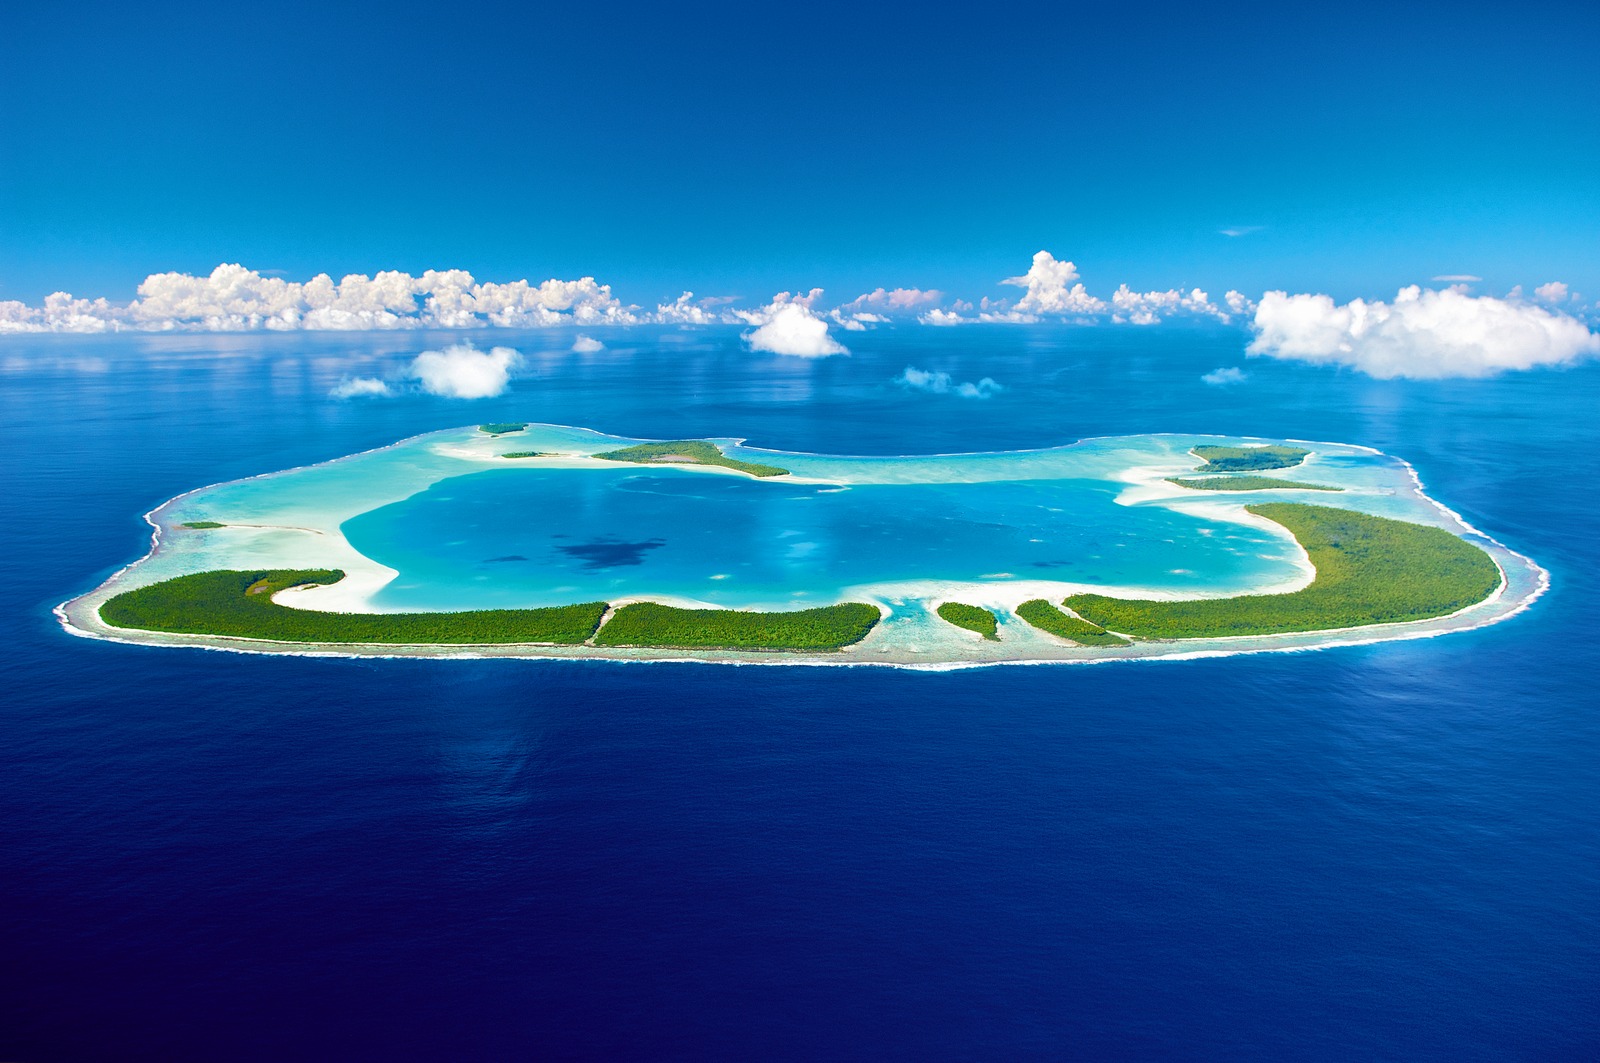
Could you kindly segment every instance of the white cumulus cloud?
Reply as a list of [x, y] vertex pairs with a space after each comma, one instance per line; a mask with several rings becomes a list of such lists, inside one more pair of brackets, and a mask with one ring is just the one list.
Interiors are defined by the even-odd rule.
[[441, 351], [424, 351], [414, 359], [409, 369], [409, 375], [419, 381], [423, 390], [431, 394], [449, 398], [472, 399], [491, 397], [502, 394], [508, 386], [510, 370], [520, 364], [520, 353], [508, 347], [494, 347], [489, 352], [480, 351], [470, 343], [453, 344]]
[[956, 383], [949, 373], [941, 371], [927, 371], [908, 366], [895, 381], [903, 387], [938, 394], [952, 394], [962, 398], [985, 399], [1005, 389], [991, 378], [985, 377], [976, 382]]
[[787, 292], [779, 293], [768, 306], [754, 311], [733, 311], [739, 318], [758, 327], [741, 335], [753, 351], [765, 351], [777, 354], [811, 358], [847, 354], [848, 350], [829, 335], [827, 321], [812, 310], [811, 304], [820, 299], [822, 289], [813, 289], [807, 296], [796, 297]]
[[625, 306], [591, 276], [575, 280], [479, 282], [465, 270], [428, 271], [417, 277], [400, 271], [348, 275], [338, 282], [322, 273], [305, 282], [288, 281], [234, 264], [221, 264], [206, 276], [169, 272], [149, 275], [138, 287], [136, 298], [125, 304], [75, 298], [67, 293], [54, 293], [38, 309], [14, 302], [0, 303], [0, 332], [92, 332], [130, 329], [145, 331], [356, 330], [431, 328], [526, 327], [566, 324], [630, 324], [639, 320], [634, 308]]
[[840, 307], [840, 311], [875, 311], [885, 313], [906, 312], [940, 302], [944, 297], [944, 293], [938, 290], [925, 290], [914, 288], [897, 288], [890, 291], [880, 287], [870, 293], [864, 294]]
[[330, 396], [339, 399], [346, 399], [360, 397], [386, 397], [393, 393], [387, 383], [381, 379], [370, 377], [345, 378], [329, 392]]
[[51, 332], [94, 333], [118, 330], [126, 311], [101, 298], [93, 300], [75, 298], [66, 292], [56, 292], [46, 298], [42, 307], [30, 307], [19, 301], [9, 300], [0, 303], [0, 333]]
[[964, 317], [958, 312], [934, 308], [918, 317], [918, 321], [927, 325], [946, 327], [970, 323], [972, 319]]
[[695, 301], [693, 291], [684, 291], [674, 303], [657, 305], [655, 317], [659, 322], [695, 325], [715, 324], [722, 320], [719, 314], [709, 308], [710, 300]]
[[578, 353], [596, 353], [604, 350], [605, 346], [602, 342], [589, 336], [580, 334], [573, 342], [571, 350]]
[[1600, 337], [1573, 317], [1515, 300], [1472, 296], [1455, 289], [1436, 291], [1412, 286], [1402, 289], [1392, 303], [1355, 300], [1339, 306], [1328, 294], [1264, 293], [1252, 322], [1257, 335], [1248, 353], [1310, 362], [1349, 365], [1377, 378], [1481, 377], [1501, 371], [1563, 364], [1600, 352]]
[[1025, 288], [1026, 292], [1011, 309], [1018, 318], [1042, 315], [1073, 315], [1098, 314], [1106, 309], [1104, 301], [1088, 294], [1082, 283], [1076, 283], [1079, 275], [1073, 262], [1056, 260], [1050, 252], [1042, 250], [1034, 255], [1031, 267], [1025, 275], [1005, 279], [1001, 283]]
[[1214, 317], [1225, 322], [1229, 320], [1227, 312], [1211, 302], [1207, 293], [1197, 287], [1186, 294], [1175, 289], [1163, 292], [1155, 291], [1141, 293], [1133, 291], [1125, 283], [1112, 295], [1113, 322], [1140, 325], [1150, 325], [1180, 313]]
[[1534, 289], [1534, 297], [1540, 301], [1553, 305], [1568, 301], [1571, 295], [1567, 284], [1557, 281], [1553, 281], [1539, 286]]

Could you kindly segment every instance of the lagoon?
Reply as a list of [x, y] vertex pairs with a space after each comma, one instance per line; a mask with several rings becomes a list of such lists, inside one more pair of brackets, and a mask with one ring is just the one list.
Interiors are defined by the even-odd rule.
[[643, 595], [689, 599], [732, 607], [771, 608], [840, 600], [860, 585], [923, 580], [980, 583], [1016, 578], [1214, 590], [1294, 578], [1294, 547], [1265, 529], [1190, 516], [1167, 508], [1117, 506], [1118, 485], [1086, 480], [1036, 480], [943, 484], [817, 484], [766, 482], [669, 468], [610, 475], [579, 469], [513, 470], [479, 472], [444, 480], [407, 499], [352, 518], [341, 529], [357, 551], [400, 574], [371, 599], [376, 609], [457, 609], [535, 606]]

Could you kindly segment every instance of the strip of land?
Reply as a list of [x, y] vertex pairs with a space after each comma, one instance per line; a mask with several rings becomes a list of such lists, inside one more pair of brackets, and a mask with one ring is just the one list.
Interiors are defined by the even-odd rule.
[[596, 645], [823, 651], [839, 649], [862, 640], [881, 618], [878, 608], [861, 602], [790, 612], [752, 612], [718, 609], [680, 609], [652, 603], [635, 603], [616, 610], [601, 628], [608, 606], [603, 601], [547, 608], [414, 613], [336, 613], [290, 608], [274, 602], [273, 595], [288, 588], [336, 583], [346, 575], [336, 568], [307, 570], [213, 571], [182, 576], [117, 595], [100, 606], [100, 618], [112, 627], [160, 632], [210, 635], [307, 644], [465, 645], [520, 644], [578, 645], [593, 639]]
[[958, 627], [975, 632], [990, 641], [998, 641], [997, 622], [995, 614], [988, 609], [958, 602], [946, 602], [939, 605], [936, 612], [944, 620]]
[[1197, 600], [1133, 600], [1083, 593], [1066, 599], [1065, 605], [1088, 621], [1110, 631], [1142, 638], [1181, 639], [1330, 630], [1442, 617], [1489, 598], [1502, 582], [1502, 572], [1487, 552], [1445, 530], [1346, 510], [1298, 503], [1264, 503], [1246, 507], [1247, 511], [1285, 526], [1305, 550], [1317, 573], [1310, 586], [1292, 593]]
[[274, 594], [289, 587], [333, 584], [344, 578], [342, 570], [309, 570], [211, 571], [182, 576], [114, 596], [100, 607], [101, 620], [115, 627], [174, 633], [214, 635], [294, 643], [331, 644], [346, 643], [450, 645], [512, 643], [580, 644], [592, 636], [607, 606], [600, 602], [536, 609], [380, 614], [323, 612], [285, 607], [272, 600]]
[[1303, 448], [1283, 445], [1269, 445], [1250, 447], [1215, 445], [1200, 445], [1192, 448], [1191, 452], [1207, 463], [1197, 471], [1210, 473], [1256, 471], [1291, 467], [1299, 465], [1311, 452]]
[[1289, 489], [1339, 492], [1345, 489], [1336, 486], [1258, 476], [1240, 475], [1227, 475], [1197, 478], [1168, 477], [1167, 482], [1192, 490], [1229, 491], [1285, 490]]
[[1085, 646], [1129, 646], [1128, 640], [1108, 632], [1103, 628], [1066, 613], [1044, 599], [1035, 599], [1022, 603], [1015, 611], [1019, 617], [1034, 627], [1063, 639]]
[[722, 609], [683, 609], [650, 602], [636, 602], [619, 608], [593, 638], [596, 646], [618, 646], [772, 650], [837, 650], [862, 640], [881, 619], [877, 607], [863, 603], [849, 603], [789, 612], [762, 612]]
[[593, 455], [598, 459], [645, 464], [682, 464], [714, 466], [733, 469], [759, 478], [787, 475], [789, 470], [775, 466], [746, 462], [728, 457], [715, 444], [705, 440], [679, 440], [660, 443], [641, 444]]

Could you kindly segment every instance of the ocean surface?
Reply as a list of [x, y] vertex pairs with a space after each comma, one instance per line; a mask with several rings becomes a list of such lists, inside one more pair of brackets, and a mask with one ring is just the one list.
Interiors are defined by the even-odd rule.
[[[415, 353], [461, 334], [0, 337], [0, 601], [9, 641], [0, 661], [0, 1059], [865, 1059], [1588, 1060], [1600, 1056], [1600, 655], [1596, 634], [1600, 366], [1477, 381], [1402, 382], [1243, 357], [1246, 335], [1232, 329], [1015, 327], [850, 332], [851, 357], [812, 362], [746, 353], [735, 329], [592, 331], [609, 349], [576, 355], [566, 330], [475, 336], [522, 350], [527, 364], [506, 396], [466, 403], [421, 395], [339, 401], [327, 394], [344, 376], [397, 375]], [[1216, 659], [922, 672], [582, 661], [310, 659], [120, 645], [67, 636], [50, 611], [147, 551], [146, 511], [193, 487], [324, 461], [428, 431], [503, 419], [568, 424], [639, 438], [745, 437], [753, 447], [832, 454], [897, 455], [1045, 448], [1089, 437], [1167, 432], [1342, 441], [1411, 461], [1434, 498], [1551, 571], [1551, 590], [1525, 614], [1489, 628], [1420, 641]], [[982, 401], [904, 388], [894, 380], [908, 366], [1004, 386]], [[1200, 377], [1224, 365], [1246, 369], [1244, 383], [1209, 387]]]

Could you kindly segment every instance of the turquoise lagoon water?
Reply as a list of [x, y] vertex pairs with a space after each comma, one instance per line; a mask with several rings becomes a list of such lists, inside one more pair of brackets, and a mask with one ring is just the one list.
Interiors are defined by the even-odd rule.
[[1210, 590], [1292, 575], [1293, 546], [1265, 530], [1156, 507], [1116, 505], [1123, 485], [1084, 479], [836, 485], [749, 479], [684, 469], [652, 468], [646, 471], [506, 469], [452, 477], [404, 500], [347, 520], [340, 529], [360, 553], [400, 572], [372, 601], [379, 609], [453, 609], [551, 604], [639, 595], [686, 597], [723, 605], [778, 605], [837, 600], [857, 585], [907, 581], [1049, 580]]

